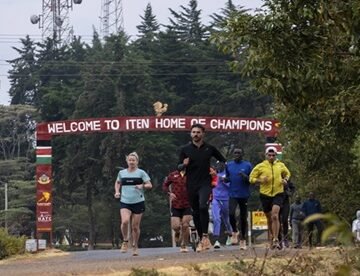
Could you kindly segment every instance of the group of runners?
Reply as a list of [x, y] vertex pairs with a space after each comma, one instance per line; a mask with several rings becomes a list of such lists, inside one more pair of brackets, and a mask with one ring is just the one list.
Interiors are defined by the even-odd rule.
[[[171, 222], [175, 235], [175, 240], [180, 246], [180, 252], [187, 252], [189, 240], [189, 226], [191, 219], [195, 226], [199, 239], [196, 251], [200, 252], [210, 249], [212, 245], [209, 236], [209, 209], [210, 199], [212, 203], [212, 214], [214, 226], [213, 233], [215, 239], [214, 248], [220, 248], [219, 239], [222, 220], [225, 226], [225, 232], [228, 236], [226, 244], [239, 244], [241, 250], [246, 250], [247, 214], [247, 204], [250, 193], [249, 184], [258, 184], [260, 188], [260, 198], [267, 220], [272, 248], [279, 248], [279, 233], [280, 229], [279, 214], [284, 198], [284, 189], [288, 184], [290, 173], [287, 166], [276, 158], [277, 151], [274, 147], [267, 148], [265, 153], [266, 159], [253, 168], [251, 163], [243, 159], [244, 152], [242, 148], [234, 148], [233, 153], [233, 160], [228, 162], [218, 149], [204, 141], [205, 129], [202, 124], [193, 124], [190, 131], [191, 142], [181, 148], [177, 169], [170, 173], [163, 183], [163, 188], [169, 197], [171, 204]], [[132, 214], [132, 224], [131, 229], [133, 241], [133, 256], [138, 255], [138, 240], [140, 233], [140, 220], [145, 209], [144, 200], [144, 189], [152, 189], [150, 178], [146, 172], [138, 168], [139, 156], [135, 153], [130, 153], [126, 158], [128, 168], [120, 170], [115, 185], [115, 197], [120, 199], [121, 230], [124, 240], [121, 247], [121, 252], [128, 252], [128, 232], [129, 222]], [[214, 157], [217, 161], [215, 174], [211, 172], [211, 161]], [[238, 223], [235, 212], [239, 206], [240, 212], [240, 218]]]

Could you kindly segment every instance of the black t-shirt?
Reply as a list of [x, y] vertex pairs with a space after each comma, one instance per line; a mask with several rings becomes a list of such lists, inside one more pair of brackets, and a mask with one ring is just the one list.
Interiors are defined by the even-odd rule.
[[211, 176], [209, 172], [210, 168], [210, 162], [212, 157], [213, 157], [222, 162], [226, 162], [226, 160], [220, 152], [213, 146], [206, 143], [202, 144], [199, 148], [195, 145], [193, 143], [189, 143], [181, 149], [180, 154], [179, 162], [181, 165], [186, 157], [190, 159], [189, 163], [186, 168], [187, 182], [187, 187], [189, 191], [194, 190], [204, 185], [211, 186]]

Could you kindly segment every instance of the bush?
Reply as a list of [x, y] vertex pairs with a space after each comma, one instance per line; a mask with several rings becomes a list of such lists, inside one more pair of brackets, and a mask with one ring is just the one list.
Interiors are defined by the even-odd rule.
[[16, 237], [9, 235], [7, 231], [3, 228], [0, 228], [0, 259], [3, 259], [10, 256], [24, 253], [25, 249], [25, 243], [26, 237], [24, 236], [20, 237]]

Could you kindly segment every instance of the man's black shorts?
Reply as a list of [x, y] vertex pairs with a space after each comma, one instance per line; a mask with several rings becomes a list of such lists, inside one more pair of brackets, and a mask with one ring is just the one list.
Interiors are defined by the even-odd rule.
[[123, 208], [130, 210], [133, 214], [140, 214], [144, 213], [145, 209], [145, 205], [144, 201], [143, 201], [136, 203], [132, 204], [128, 204], [126, 203], [120, 202], [120, 209], [124, 209]]
[[181, 218], [186, 215], [192, 215], [192, 211], [190, 207], [186, 208], [182, 208], [182, 209], [175, 208], [171, 208], [171, 217], [177, 217]]
[[264, 213], [267, 213], [271, 211], [274, 204], [280, 207], [280, 209], [283, 205], [284, 197], [284, 193], [280, 193], [278, 194], [277, 194], [273, 197], [268, 196], [266, 195], [260, 194], [260, 201], [261, 201]]

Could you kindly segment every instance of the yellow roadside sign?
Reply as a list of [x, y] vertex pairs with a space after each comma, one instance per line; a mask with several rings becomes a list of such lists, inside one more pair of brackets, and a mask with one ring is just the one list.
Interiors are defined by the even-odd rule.
[[251, 212], [252, 216], [252, 225], [251, 229], [254, 230], [266, 230], [268, 229], [267, 220], [264, 212], [262, 211], [253, 211]]

